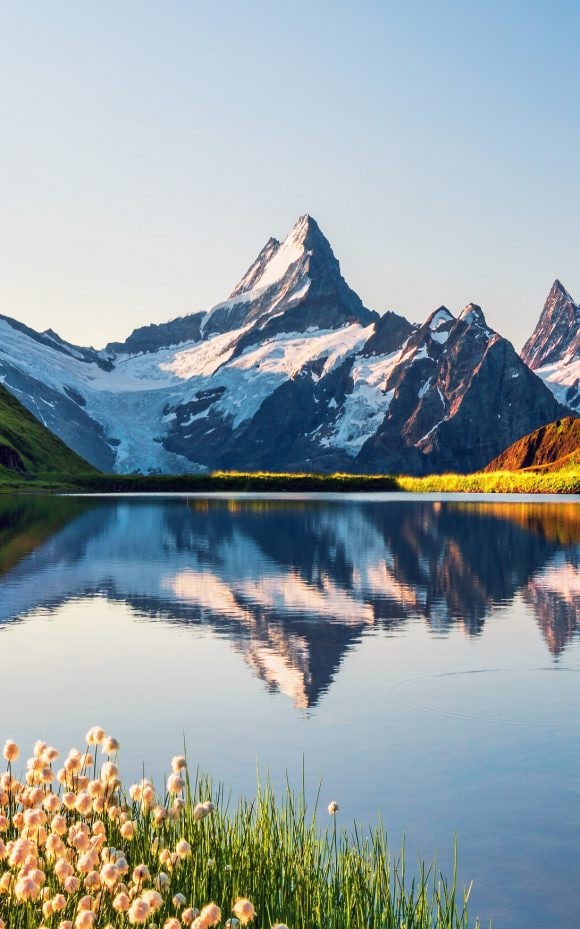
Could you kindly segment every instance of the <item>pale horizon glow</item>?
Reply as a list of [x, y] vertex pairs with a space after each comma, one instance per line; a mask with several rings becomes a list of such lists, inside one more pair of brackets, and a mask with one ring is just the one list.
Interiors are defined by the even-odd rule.
[[443, 303], [456, 315], [470, 301], [481, 304], [489, 324], [520, 348], [533, 328], [555, 277], [580, 301], [580, 176], [578, 171], [580, 75], [574, 51], [580, 41], [580, 7], [566, 0], [476, 4], [456, 2], [401, 4], [369, 0], [360, 3], [296, 0], [290, 6], [254, 0], [208, 4], [178, 0], [94, 4], [64, 0], [55, 6], [32, 0], [28, 4], [5, 3], [0, 13], [0, 111], [3, 129], [0, 312], [40, 330], [52, 328], [68, 341], [97, 347], [126, 337], [134, 328], [206, 309], [225, 299], [270, 236], [282, 239], [301, 213], [313, 214], [332, 246], [347, 281], [368, 307], [381, 313], [390, 308], [417, 322]]

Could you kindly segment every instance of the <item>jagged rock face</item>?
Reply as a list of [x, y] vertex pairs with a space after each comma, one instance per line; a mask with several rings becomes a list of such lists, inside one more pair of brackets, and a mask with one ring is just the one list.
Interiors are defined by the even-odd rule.
[[578, 357], [580, 353], [580, 306], [575, 303], [560, 281], [556, 279], [550, 291], [535, 330], [524, 346], [521, 356], [528, 366], [533, 370], [562, 361], [571, 355]]
[[570, 295], [557, 279], [551, 289], [534, 332], [525, 345], [521, 355], [522, 359], [541, 377], [559, 402], [575, 413], [580, 413], [580, 305], [576, 304]]
[[109, 354], [120, 355], [124, 354], [131, 355], [154, 352], [164, 347], [174, 346], [188, 342], [196, 342], [201, 340], [201, 324], [206, 314], [203, 312], [188, 315], [163, 324], [152, 324], [136, 329], [123, 343], [117, 342], [108, 343], [105, 350]]
[[388, 354], [393, 351], [394, 346], [401, 346], [411, 335], [415, 327], [404, 318], [391, 311], [387, 311], [383, 316], [378, 318], [375, 324], [374, 333], [365, 344], [363, 352], [365, 357], [369, 357]]
[[103, 352], [73, 347], [51, 332], [39, 334], [8, 318], [0, 318], [0, 378], [27, 408], [82, 456], [103, 470], [177, 473], [218, 468], [424, 472], [450, 469], [468, 471], [480, 468], [520, 436], [564, 414], [563, 408], [502, 337], [488, 328], [480, 308], [470, 303], [457, 319], [441, 306], [420, 327], [391, 312], [381, 316], [366, 308], [341, 275], [339, 264], [315, 220], [303, 215], [282, 242], [271, 238], [228, 298], [213, 309], [134, 331], [124, 343], [110, 343]]
[[416, 474], [451, 470], [465, 472], [480, 469], [489, 459], [488, 452], [491, 447], [505, 447], [512, 435], [520, 435], [529, 419], [547, 422], [559, 405], [518, 357], [511, 344], [489, 329], [480, 308], [470, 303], [456, 320], [446, 308], [440, 308], [412, 335], [394, 363], [385, 388], [393, 396], [383, 422], [361, 451], [360, 459], [369, 469], [380, 470], [383, 461], [393, 462], [387, 470], [410, 470]]

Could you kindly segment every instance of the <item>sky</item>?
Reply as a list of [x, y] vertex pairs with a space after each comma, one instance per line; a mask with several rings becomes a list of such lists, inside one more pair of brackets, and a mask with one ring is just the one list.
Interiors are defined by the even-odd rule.
[[123, 0], [0, 1], [0, 311], [42, 331], [50, 326], [71, 342], [100, 347], [140, 326], [208, 308], [226, 297], [270, 236], [283, 237], [301, 213], [313, 215], [330, 241], [347, 280], [371, 309], [395, 310], [417, 322], [442, 303], [455, 312], [471, 301], [481, 304], [490, 324], [520, 347], [533, 328], [555, 277], [580, 301], [580, 5], [574, 0], [474, 0], [400, 3], [387, 0], [293, 0], [289, 3], [260, 0]]

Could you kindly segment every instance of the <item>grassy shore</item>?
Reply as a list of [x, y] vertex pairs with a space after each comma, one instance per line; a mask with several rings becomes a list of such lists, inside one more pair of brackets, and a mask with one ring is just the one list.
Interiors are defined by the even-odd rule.
[[[0, 779], [0, 926], [10, 929], [125, 929], [129, 925], [145, 925], [151, 929], [202, 929], [223, 924], [227, 929], [250, 924], [257, 929], [465, 929], [469, 926], [466, 893], [458, 893], [456, 873], [447, 882], [433, 865], [406, 866], [404, 852], [392, 856], [383, 829], [346, 832], [338, 825], [339, 807], [333, 801], [322, 812], [308, 808], [303, 792], [297, 795], [288, 789], [279, 803], [268, 786], [259, 786], [255, 799], [231, 804], [223, 790], [201, 775], [190, 778], [185, 757], [174, 757], [165, 789], [160, 796], [147, 779], [125, 790], [118, 776], [118, 743], [96, 726], [87, 733], [87, 745], [56, 762], [56, 750], [38, 741], [22, 775], [16, 777], [19, 749], [10, 739], [3, 747], [8, 769]], [[321, 829], [321, 815], [328, 823]]]
[[202, 475], [109, 475], [97, 473], [81, 474], [74, 477], [68, 475], [40, 474], [28, 480], [16, 475], [5, 476], [0, 473], [0, 492], [22, 491], [35, 492], [53, 492], [62, 491], [86, 493], [221, 492], [342, 492], [397, 491], [419, 493], [519, 493], [542, 494], [580, 494], [580, 465], [575, 465], [559, 470], [533, 469], [517, 471], [479, 472], [471, 475], [449, 474], [419, 477], [384, 475], [255, 472], [219, 471]]
[[416, 493], [511, 493], [542, 494], [580, 494], [580, 467], [572, 467], [556, 471], [534, 470], [483, 472], [467, 475], [450, 474], [436, 475], [419, 478], [402, 476], [397, 478], [398, 489]]

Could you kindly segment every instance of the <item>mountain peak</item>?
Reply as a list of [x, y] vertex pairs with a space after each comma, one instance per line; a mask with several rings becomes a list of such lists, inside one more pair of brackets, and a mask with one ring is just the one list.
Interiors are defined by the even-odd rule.
[[311, 232], [321, 232], [317, 222], [310, 214], [307, 213], [300, 216], [292, 228], [287, 238], [293, 237], [303, 241], [306, 239]]
[[523, 348], [521, 355], [526, 364], [534, 370], [549, 364], [557, 363], [569, 355], [577, 355], [580, 343], [579, 333], [580, 321], [580, 308], [558, 278], [552, 285], [535, 329]]
[[437, 330], [450, 322], [454, 321], [454, 318], [450, 311], [443, 305], [432, 312], [427, 319], [426, 323], [429, 327], [429, 329], [433, 331]]
[[466, 305], [459, 315], [458, 319], [469, 325], [476, 325], [480, 327], [487, 328], [487, 325], [484, 314], [480, 306], [471, 302]]
[[556, 278], [552, 286], [547, 299], [553, 298], [557, 299], [561, 297], [568, 301], [572, 303], [574, 302], [570, 294], [566, 289], [560, 280]]
[[274, 238], [270, 238], [254, 262], [229, 296], [230, 300], [253, 291], [264, 290], [279, 282], [293, 265], [316, 252], [335, 260], [331, 247], [314, 218], [308, 214], [304, 214], [298, 219], [282, 242]]
[[309, 214], [305, 214], [300, 216], [292, 228], [285, 241], [291, 240], [298, 244], [301, 244], [306, 251], [311, 251], [316, 248], [320, 248], [332, 252], [330, 243], [321, 230], [319, 225], [316, 220]]

